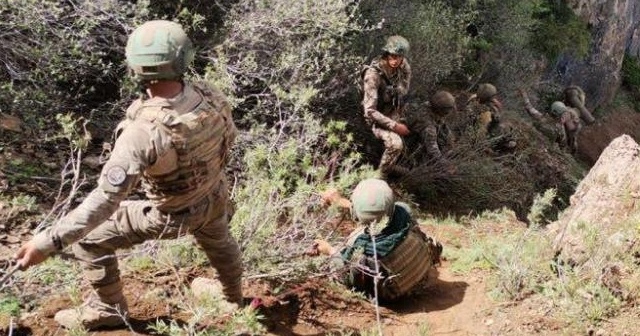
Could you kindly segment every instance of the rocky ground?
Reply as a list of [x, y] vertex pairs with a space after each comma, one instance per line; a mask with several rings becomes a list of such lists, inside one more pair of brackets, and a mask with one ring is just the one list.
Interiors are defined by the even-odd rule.
[[[490, 293], [495, 285], [492, 268], [474, 268], [463, 273], [453, 267], [453, 260], [443, 260], [442, 264], [432, 272], [430, 284], [417, 294], [391, 306], [381, 307], [379, 321], [384, 335], [519, 335], [528, 334], [551, 335], [565, 334], [612, 335], [635, 335], [634, 330], [640, 330], [637, 305], [633, 303], [625, 304], [616, 315], [588, 328], [578, 327], [557, 315], [558, 303], [542, 295], [527, 295], [517, 301], [507, 301], [495, 298]], [[259, 311], [261, 322], [271, 335], [289, 335], [365, 334], [375, 331], [378, 322], [375, 306], [361, 297], [348, 295], [338, 290], [328, 277], [318, 277], [287, 288], [276, 288], [258, 277], [245, 280], [244, 289], [247, 296], [260, 298], [263, 304]], [[54, 167], [68, 155], [57, 148], [46, 149], [26, 139], [4, 146], [1, 161], [0, 187], [7, 196], [20, 192], [38, 196], [36, 203], [9, 204], [6, 200], [0, 203], [0, 265], [6, 271], [11, 254], [29, 237], [39, 220], [38, 214], [45, 213], [56, 198], [58, 181], [53, 178], [49, 166]], [[191, 317], [183, 311], [176, 310], [159, 295], [149, 295], [163, 290], [169, 296], [196, 276], [211, 276], [211, 270], [205, 267], [186, 267], [181, 269], [150, 274], [133, 271], [124, 273], [132, 317], [130, 329], [95, 332], [91, 335], [108, 335], [153, 334], [147, 327], [157, 320], [186, 321]], [[0, 335], [64, 335], [65, 331], [57, 327], [53, 319], [55, 312], [73, 305], [68, 295], [57, 294], [55, 288], [42, 289], [42, 284], [27, 282], [21, 293], [34, 301], [23, 308], [20, 318], [0, 321]], [[525, 224], [511, 216], [506, 220], [484, 220], [481, 228], [458, 222], [448, 226], [432, 220], [422, 220], [422, 228], [442, 242], [446, 249], [458, 250], [471, 246], [478, 237], [490, 238], [524, 230]], [[636, 139], [640, 138], [640, 114], [624, 107], [619, 113], [612, 113], [584, 130], [580, 138], [580, 155], [586, 164], [593, 164], [610, 141], [621, 134], [629, 134]], [[11, 168], [21, 161], [41, 162], [42, 173], [23, 177]], [[204, 329], [211, 325], [224, 323], [224, 318], [200, 321], [198, 327]], [[579, 195], [572, 199], [572, 204], [579, 204], [583, 208], [589, 208], [589, 204], [582, 204]], [[608, 213], [609, 222], [614, 222], [619, 213]], [[5, 132], [10, 131], [6, 123], [3, 127]]]

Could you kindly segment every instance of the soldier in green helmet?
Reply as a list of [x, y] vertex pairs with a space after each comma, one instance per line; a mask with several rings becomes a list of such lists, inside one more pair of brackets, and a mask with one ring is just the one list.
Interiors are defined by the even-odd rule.
[[411, 68], [407, 59], [410, 43], [402, 36], [395, 35], [388, 38], [382, 50], [382, 54], [363, 70], [362, 76], [363, 84], [363, 98], [362, 102], [366, 123], [371, 126], [374, 136], [383, 141], [385, 149], [379, 164], [379, 169], [385, 175], [398, 160], [404, 147], [402, 137], [407, 136], [410, 132], [407, 126], [403, 121], [403, 112], [405, 99], [409, 89], [411, 77]]
[[407, 113], [407, 120], [412, 133], [418, 134], [422, 145], [429, 161], [437, 161], [442, 160], [445, 151], [452, 148], [453, 144], [453, 136], [446, 122], [446, 117], [456, 111], [456, 104], [455, 99], [450, 92], [444, 90], [440, 90], [431, 96], [430, 100], [426, 106], [413, 108], [409, 109]]
[[[116, 249], [131, 247], [150, 239], [173, 239], [188, 233], [192, 235], [218, 272], [223, 294], [229, 311], [242, 304], [241, 277], [243, 272], [239, 247], [228, 231], [228, 223], [231, 216], [225, 173], [229, 149], [236, 135], [236, 128], [232, 119], [230, 106], [220, 91], [204, 83], [190, 83], [182, 78], [194, 56], [192, 43], [178, 23], [162, 20], [145, 22], [131, 33], [126, 45], [126, 60], [131, 73], [144, 89], [143, 96], [130, 105], [123, 120], [116, 129], [116, 140], [110, 157], [103, 167], [97, 186], [78, 207], [52, 226], [36, 235], [19, 249], [15, 256], [22, 269], [38, 264], [54, 253], [71, 245], [75, 255], [83, 264], [85, 277], [94, 289], [93, 295], [83, 306], [60, 311], [55, 316], [56, 321], [66, 328], [82, 327], [92, 329], [125, 325], [127, 304], [115, 254]], [[146, 200], [124, 201], [140, 179], [147, 196]]]
[[489, 83], [483, 83], [478, 86], [477, 92], [470, 97], [467, 103], [467, 110], [470, 122], [481, 136], [485, 136], [490, 140], [492, 149], [499, 152], [513, 150], [517, 144], [513, 136], [512, 131], [502, 119], [502, 105], [497, 96], [498, 92], [496, 87]]
[[561, 147], [568, 149], [571, 154], [576, 154], [578, 147], [578, 143], [577, 138], [582, 126], [580, 119], [580, 112], [573, 108], [566, 106], [564, 102], [560, 101], [553, 102], [550, 108], [549, 113], [555, 124], [554, 130], [548, 131], [542, 123], [545, 118], [544, 114], [534, 108], [526, 92], [520, 88], [520, 93], [524, 101], [525, 109], [536, 121], [536, 126], [545, 133], [550, 134]]
[[[332, 266], [341, 270], [338, 280], [346, 286], [373, 297], [377, 291], [379, 300], [385, 302], [395, 300], [409, 293], [425, 283], [430, 269], [439, 263], [442, 247], [439, 243], [422, 232], [413, 218], [408, 204], [396, 201], [392, 190], [385, 181], [378, 179], [365, 179], [356, 186], [351, 197], [352, 217], [362, 226], [352, 233], [348, 239], [345, 247], [338, 249], [323, 240], [317, 240], [309, 255], [325, 254], [332, 257]], [[376, 282], [371, 275], [381, 274], [382, 278]], [[380, 224], [385, 225], [378, 233], [375, 228]]]

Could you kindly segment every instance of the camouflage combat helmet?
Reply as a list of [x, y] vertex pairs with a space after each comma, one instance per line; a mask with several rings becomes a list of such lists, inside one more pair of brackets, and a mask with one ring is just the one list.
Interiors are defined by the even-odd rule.
[[455, 99], [452, 94], [444, 90], [440, 90], [435, 93], [431, 98], [431, 103], [435, 111], [443, 114], [447, 114], [451, 112], [455, 109]]
[[380, 179], [369, 178], [362, 181], [357, 185], [352, 194], [351, 198], [353, 215], [356, 220], [364, 224], [370, 223], [376, 220], [379, 220], [385, 216], [391, 216], [394, 208], [394, 197], [393, 192], [387, 183]]
[[181, 77], [193, 59], [194, 53], [192, 42], [178, 23], [164, 20], [152, 20], [141, 25], [132, 32], [128, 39], [125, 51], [127, 64], [137, 80], [177, 79]]
[[566, 105], [561, 101], [555, 101], [551, 106], [551, 114], [556, 117], [560, 117], [567, 109]]
[[382, 50], [386, 53], [399, 55], [404, 56], [408, 55], [409, 47], [409, 42], [403, 37], [399, 35], [395, 35], [387, 38], [386, 42]]
[[489, 100], [497, 94], [497, 90], [495, 86], [491, 84], [487, 83], [483, 83], [478, 86], [477, 95], [478, 99], [482, 101], [487, 101]]

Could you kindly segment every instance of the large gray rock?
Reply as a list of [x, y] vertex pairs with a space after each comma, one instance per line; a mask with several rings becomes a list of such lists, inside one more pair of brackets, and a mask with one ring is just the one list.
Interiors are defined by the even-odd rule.
[[636, 56], [640, 55], [640, 1], [636, 0], [565, 0], [568, 4], [580, 18], [587, 22], [591, 30], [592, 42], [589, 55], [583, 61], [568, 55], [561, 56], [553, 71], [560, 76], [560, 80], [564, 85], [575, 84], [582, 86], [588, 96], [587, 107], [593, 109], [604, 104], [610, 103], [621, 83], [620, 71], [625, 52]]
[[640, 147], [629, 135], [622, 135], [612, 141], [602, 154], [587, 176], [581, 181], [571, 199], [571, 204], [557, 221], [548, 227], [551, 235], [555, 237], [555, 247], [561, 260], [572, 265], [581, 265], [588, 262], [595, 256], [594, 249], [605, 248], [609, 250], [616, 249], [623, 252], [634, 245], [637, 234], [635, 227], [630, 229], [640, 216]]

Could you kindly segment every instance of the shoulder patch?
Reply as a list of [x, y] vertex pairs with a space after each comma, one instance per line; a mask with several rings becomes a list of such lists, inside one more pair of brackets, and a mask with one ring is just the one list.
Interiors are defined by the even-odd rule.
[[127, 175], [126, 171], [123, 167], [119, 166], [112, 166], [107, 170], [106, 174], [106, 178], [107, 182], [113, 186], [118, 186], [122, 184], [126, 179]]

